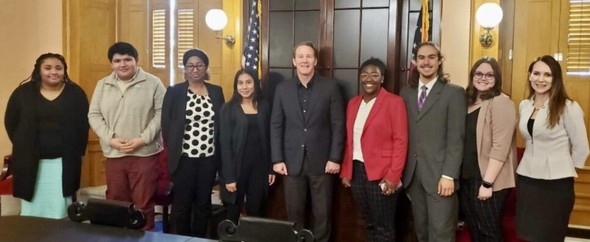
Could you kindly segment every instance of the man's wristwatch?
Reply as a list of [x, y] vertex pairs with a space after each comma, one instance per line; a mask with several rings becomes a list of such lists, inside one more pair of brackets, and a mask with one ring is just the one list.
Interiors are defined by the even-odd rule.
[[493, 184], [493, 183], [488, 182], [484, 180], [482, 182], [482, 186], [485, 188], [492, 188]]

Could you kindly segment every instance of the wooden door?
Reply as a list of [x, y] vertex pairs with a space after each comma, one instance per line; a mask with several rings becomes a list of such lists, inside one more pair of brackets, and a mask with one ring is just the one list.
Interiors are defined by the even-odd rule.
[[169, 72], [169, 67], [168, 58], [162, 59], [157, 57], [154, 62], [154, 56], [162, 56], [169, 57], [169, 52], [165, 47], [169, 46], [168, 38], [157, 38], [159, 42], [155, 45], [157, 50], [154, 51], [153, 36], [154, 31], [161, 32], [161, 36], [169, 36], [168, 31], [162, 23], [168, 22], [169, 16], [169, 5], [167, 0], [153, 0], [149, 1], [141, 0], [129, 0], [127, 1], [118, 1], [117, 22], [117, 41], [127, 42], [133, 45], [138, 51], [138, 65], [144, 70], [160, 78], [164, 85], [168, 86]]
[[[222, 1], [216, 0], [178, 0], [177, 6], [176, 21], [178, 27], [174, 29], [178, 44], [176, 45], [175, 54], [176, 58], [171, 66], [174, 70], [176, 75], [174, 82], [179, 83], [184, 82], [184, 68], [182, 65], [182, 56], [188, 49], [197, 48], [201, 49], [208, 54], [209, 62], [209, 66], [210, 82], [217, 85], [221, 85], [223, 81], [233, 78], [233, 74], [225, 75], [222, 70], [222, 46], [225, 45], [222, 39], [215, 38], [222, 33], [217, 33], [208, 28], [205, 22], [205, 16], [208, 10], [213, 9], [222, 9]], [[181, 17], [183, 14], [185, 17], [184, 22]], [[230, 73], [236, 71], [231, 69]], [[189, 16], [191, 21], [187, 21]], [[226, 95], [229, 92], [225, 90]], [[186, 24], [181, 24], [183, 22]]]
[[[97, 81], [112, 72], [107, 55], [108, 49], [115, 41], [116, 37], [116, 18], [115, 14], [116, 4], [116, 0], [70, 0], [65, 2], [65, 7], [64, 14], [70, 18], [64, 30], [65, 34], [66, 47], [65, 52], [68, 59], [69, 69], [68, 71], [72, 79], [78, 82], [91, 100]], [[83, 158], [81, 183], [81, 187], [94, 186], [105, 184], [104, 167], [104, 157], [100, 146], [98, 137], [91, 131], [87, 148], [87, 153]]]
[[[515, 1], [515, 12], [519, 15], [515, 17], [514, 24], [513, 70], [511, 95], [513, 100], [517, 106], [520, 101], [525, 98], [527, 94], [528, 71], [528, 65], [536, 58], [543, 55], [552, 55], [559, 52], [559, 46], [560, 10], [561, 0], [523, 0], [519, 1]], [[522, 137], [517, 135], [518, 139], [518, 145], [523, 148], [524, 144]]]

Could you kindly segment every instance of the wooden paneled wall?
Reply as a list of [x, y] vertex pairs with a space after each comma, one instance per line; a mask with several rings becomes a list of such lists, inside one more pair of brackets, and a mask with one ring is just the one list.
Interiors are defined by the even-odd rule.
[[[131, 0], [126, 0], [124, 1], [118, 1], [118, 5], [116, 13], [117, 15], [116, 32], [117, 36], [116, 41], [121, 41], [131, 43], [138, 51], [138, 65], [148, 72], [152, 73], [154, 70], [150, 69], [150, 44], [149, 31], [148, 27], [151, 16], [147, 11], [147, 3], [158, 4], [159, 1]], [[165, 75], [159, 76], [162, 80], [168, 80], [163, 78], [167, 77], [167, 73], [162, 73]]]
[[484, 56], [489, 56], [498, 59], [498, 51], [500, 40], [499, 31], [499, 26], [494, 27], [491, 32], [493, 36], [493, 42], [491, 46], [487, 47], [483, 47], [480, 43], [479, 38], [481, 33], [486, 32], [477, 22], [475, 18], [476, 12], [481, 5], [485, 3], [500, 3], [500, 0], [472, 0], [471, 19], [471, 52], [470, 50], [471, 55], [469, 69], [473, 63], [474, 63], [480, 58]]

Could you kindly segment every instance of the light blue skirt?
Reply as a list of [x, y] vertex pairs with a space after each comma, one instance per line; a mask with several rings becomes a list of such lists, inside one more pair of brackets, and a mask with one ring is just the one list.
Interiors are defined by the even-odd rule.
[[67, 206], [72, 203], [71, 197], [63, 197], [62, 180], [62, 158], [56, 158], [54, 159], [41, 159], [39, 165], [37, 179], [35, 187], [35, 191], [31, 203], [25, 200], [21, 200], [21, 216], [29, 216], [49, 218], [59, 219], [67, 217]]

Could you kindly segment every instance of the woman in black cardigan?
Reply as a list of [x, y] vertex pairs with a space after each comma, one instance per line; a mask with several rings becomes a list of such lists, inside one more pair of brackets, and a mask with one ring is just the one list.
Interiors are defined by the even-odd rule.
[[269, 133], [270, 109], [268, 103], [262, 99], [259, 81], [254, 74], [242, 69], [237, 72], [234, 79], [234, 92], [231, 100], [223, 106], [220, 112], [221, 119], [220, 136], [222, 160], [221, 177], [222, 187], [221, 192], [223, 204], [227, 209], [227, 218], [237, 223], [245, 197], [247, 198], [245, 205], [247, 216], [263, 216], [265, 201], [268, 187], [274, 183], [275, 178], [270, 161], [269, 148]]
[[58, 54], [47, 53], [42, 55], [37, 59], [31, 76], [17, 87], [10, 97], [5, 114], [5, 126], [9, 137], [13, 145], [13, 170], [14, 184], [13, 195], [22, 199], [21, 206], [21, 215], [54, 218], [64, 218], [67, 214], [67, 205], [71, 202], [71, 198], [79, 188], [82, 156], [85, 152], [88, 136], [88, 101], [85, 93], [78, 85], [71, 81], [67, 73], [67, 67], [64, 57]]

